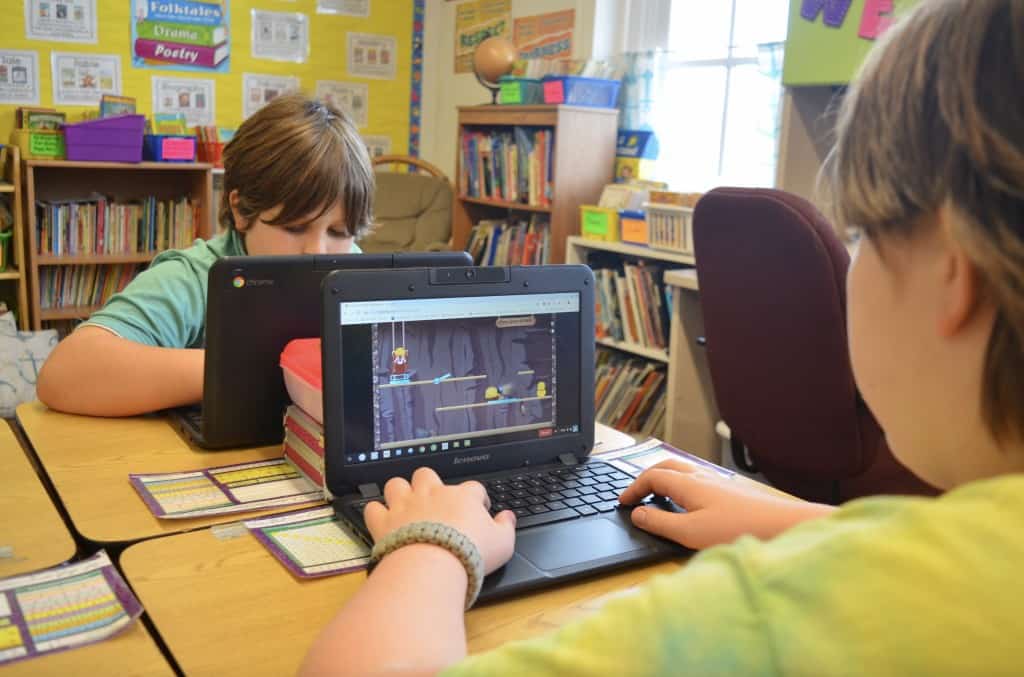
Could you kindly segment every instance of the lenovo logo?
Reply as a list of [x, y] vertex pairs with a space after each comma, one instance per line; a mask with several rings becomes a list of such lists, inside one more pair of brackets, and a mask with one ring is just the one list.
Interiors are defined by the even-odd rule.
[[489, 460], [492, 454], [479, 454], [481, 455], [471, 456], [457, 457], [453, 459], [453, 464], [461, 464], [481, 462]]

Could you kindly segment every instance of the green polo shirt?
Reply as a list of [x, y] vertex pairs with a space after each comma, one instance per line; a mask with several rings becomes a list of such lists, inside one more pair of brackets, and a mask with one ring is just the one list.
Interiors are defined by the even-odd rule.
[[[205, 343], [205, 325], [208, 279], [208, 273], [215, 261], [226, 256], [243, 256], [247, 254], [243, 238], [234, 229], [208, 240], [199, 239], [188, 249], [164, 251], [155, 257], [150, 267], [136, 276], [124, 290], [112, 296], [102, 309], [92, 314], [82, 326], [100, 326], [123, 338], [150, 346], [180, 348], [202, 348]], [[359, 253], [359, 249], [353, 244], [352, 253]]]

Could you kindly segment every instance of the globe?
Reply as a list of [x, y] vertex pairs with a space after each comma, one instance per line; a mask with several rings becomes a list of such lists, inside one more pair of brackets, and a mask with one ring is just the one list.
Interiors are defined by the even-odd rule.
[[508, 39], [496, 36], [492, 36], [481, 42], [476, 48], [473, 55], [473, 62], [474, 72], [479, 82], [492, 91], [492, 101], [496, 101], [497, 92], [499, 88], [498, 81], [501, 76], [509, 74], [512, 70], [518, 55], [515, 45]]

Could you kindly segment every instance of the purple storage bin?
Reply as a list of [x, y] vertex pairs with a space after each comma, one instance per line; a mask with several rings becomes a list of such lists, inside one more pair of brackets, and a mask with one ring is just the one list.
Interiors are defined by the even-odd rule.
[[130, 114], [64, 125], [67, 159], [77, 161], [121, 162], [137, 163], [142, 161], [142, 148], [145, 119], [143, 115]]

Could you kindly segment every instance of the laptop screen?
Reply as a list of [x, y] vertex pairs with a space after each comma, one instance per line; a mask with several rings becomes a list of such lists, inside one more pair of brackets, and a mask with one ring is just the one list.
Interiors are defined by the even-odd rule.
[[578, 292], [466, 297], [340, 302], [340, 314], [343, 336], [345, 464], [372, 464], [454, 452], [463, 453], [502, 444], [574, 434], [580, 432], [580, 301]]

